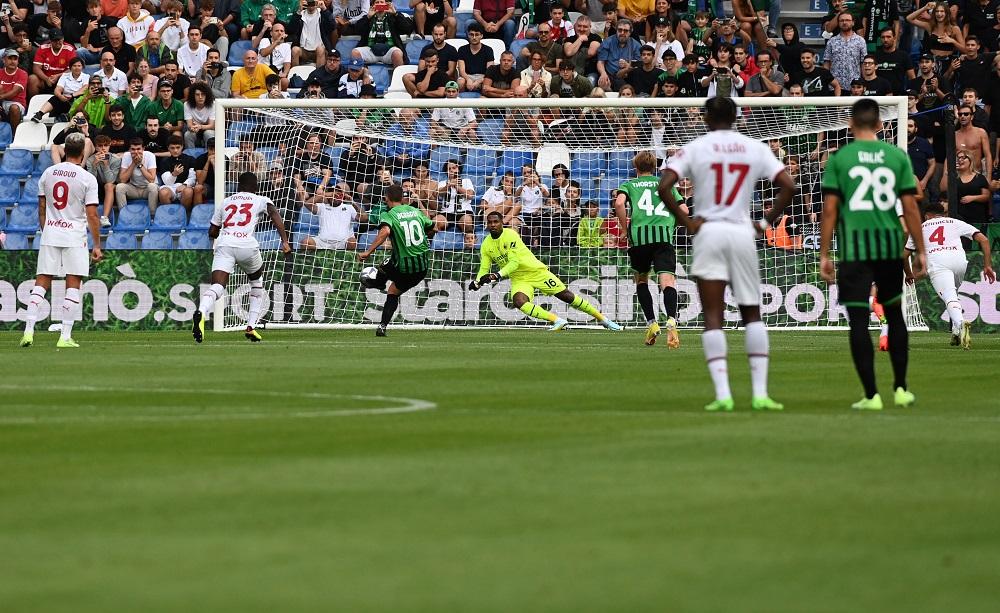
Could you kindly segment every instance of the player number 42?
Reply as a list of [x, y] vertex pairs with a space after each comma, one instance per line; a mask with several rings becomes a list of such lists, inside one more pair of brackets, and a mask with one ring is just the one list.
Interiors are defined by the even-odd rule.
[[657, 216], [670, 217], [670, 212], [666, 209], [665, 204], [661, 202], [654, 208], [652, 203], [653, 195], [653, 190], [644, 190], [637, 203], [636, 204], [637, 208], [643, 210], [648, 217]]

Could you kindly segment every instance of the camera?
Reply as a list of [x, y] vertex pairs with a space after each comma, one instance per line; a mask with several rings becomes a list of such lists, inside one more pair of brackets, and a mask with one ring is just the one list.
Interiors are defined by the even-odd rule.
[[181, 18], [181, 14], [182, 13], [174, 11], [176, 12], [171, 12], [169, 15], [171, 19], [175, 20], [179, 20]]
[[12, 9], [8, 4], [3, 4], [0, 8], [0, 18], [6, 18], [12, 16]]
[[413, 195], [412, 194], [411, 192], [407, 190], [408, 191], [403, 191], [403, 194], [402, 194], [404, 198], [409, 198]]
[[87, 122], [86, 118], [82, 117], [75, 117], [73, 121], [75, 125], [81, 126], [86, 124]]
[[212, 70], [221, 70], [223, 66], [221, 62], [211, 62], [208, 67]]
[[389, 3], [385, 2], [376, 2], [373, 6], [376, 13], [389, 11], [390, 7]]

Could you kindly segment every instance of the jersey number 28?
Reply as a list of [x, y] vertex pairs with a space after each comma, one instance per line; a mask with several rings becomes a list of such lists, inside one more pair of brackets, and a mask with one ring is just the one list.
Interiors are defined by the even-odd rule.
[[853, 166], [847, 174], [851, 179], [860, 179], [848, 203], [849, 209], [853, 211], [864, 211], [873, 209], [873, 204], [880, 210], [886, 211], [894, 208], [898, 197], [895, 192], [895, 174], [891, 169], [884, 167], [878, 167], [873, 169], [863, 166]]

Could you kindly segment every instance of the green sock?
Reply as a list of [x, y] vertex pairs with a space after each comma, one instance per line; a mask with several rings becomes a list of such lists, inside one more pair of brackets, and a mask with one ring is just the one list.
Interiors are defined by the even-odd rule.
[[595, 318], [599, 321], [605, 321], [605, 316], [596, 309], [586, 300], [579, 296], [575, 296], [573, 300], [570, 304], [570, 306], [587, 314]]
[[536, 305], [531, 302], [525, 302], [519, 309], [524, 313], [530, 317], [551, 322], [558, 320], [557, 316]]

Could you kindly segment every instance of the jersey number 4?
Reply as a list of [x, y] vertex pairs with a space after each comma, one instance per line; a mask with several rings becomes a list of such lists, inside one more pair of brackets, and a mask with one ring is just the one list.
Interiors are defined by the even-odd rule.
[[665, 204], [663, 202], [659, 202], [654, 209], [652, 202], [653, 196], [653, 191], [649, 189], [644, 190], [637, 203], [636, 207], [644, 211], [647, 216], [657, 216], [670, 217], [670, 212], [666, 210]]
[[[234, 204], [227, 205], [225, 210], [229, 213], [223, 223], [224, 227], [245, 226], [249, 224], [252, 218], [251, 211], [253, 203], [243, 203], [238, 207]], [[238, 213], [242, 216], [238, 221], [232, 220]]]
[[[727, 165], [720, 163], [714, 163], [709, 166], [715, 172], [715, 202], [721, 206], [732, 206], [745, 181], [750, 169], [750, 165], [741, 163], [731, 163]], [[723, 174], [735, 176], [727, 197], [723, 200], [723, 185], [727, 178]]]
[[930, 242], [935, 243], [940, 246], [944, 245], [946, 239], [945, 237], [944, 226], [939, 226], [929, 235], [928, 240]]

